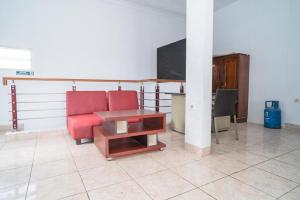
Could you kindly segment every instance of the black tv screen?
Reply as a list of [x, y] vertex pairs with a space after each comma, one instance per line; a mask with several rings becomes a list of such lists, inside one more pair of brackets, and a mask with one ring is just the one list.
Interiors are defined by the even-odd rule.
[[157, 50], [157, 78], [160, 79], [184, 80], [186, 79], [186, 39], [181, 40], [159, 48]]

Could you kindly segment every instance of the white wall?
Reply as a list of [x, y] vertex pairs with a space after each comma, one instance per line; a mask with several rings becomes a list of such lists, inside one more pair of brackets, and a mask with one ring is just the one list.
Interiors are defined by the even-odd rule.
[[[152, 78], [156, 77], [156, 48], [163, 45], [176, 41], [185, 37], [185, 20], [184, 16], [154, 10], [117, 0], [28, 0], [24, 1], [14, 0], [0, 0], [0, 46], [32, 49], [32, 68], [36, 76], [61, 77], [72, 77], [118, 79], [133, 79]], [[7, 124], [9, 119], [8, 110], [8, 88], [0, 86], [1, 97], [0, 106], [1, 113], [0, 120], [0, 125]], [[17, 83], [18, 92], [21, 88], [27, 91], [43, 91], [42, 86], [52, 90], [48, 85], [21, 85]], [[14, 75], [14, 71], [0, 70], [0, 76]], [[53, 124], [63, 125], [65, 120]], [[63, 89], [70, 87], [70, 84], [64, 84]]]
[[[233, 52], [249, 53], [251, 57], [250, 70], [249, 113], [249, 122], [263, 123], [263, 117], [264, 101], [273, 99], [281, 101], [281, 105], [283, 112], [283, 122], [296, 124], [300, 124], [299, 112], [300, 104], [294, 103], [294, 99], [299, 97], [299, 80], [297, 70], [299, 73], [299, 59], [297, 53], [299, 50], [299, 26], [295, 28], [297, 22], [299, 25], [299, 2], [296, 0], [250, 0], [240, 0], [216, 12], [214, 17], [214, 54], [227, 54]], [[289, 4], [293, 2], [293, 7]]]

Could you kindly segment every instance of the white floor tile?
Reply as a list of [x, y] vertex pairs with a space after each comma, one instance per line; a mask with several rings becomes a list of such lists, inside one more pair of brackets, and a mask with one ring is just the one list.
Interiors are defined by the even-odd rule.
[[264, 171], [256, 168], [250, 168], [248, 169], [243, 171], [232, 175], [232, 177], [233, 177], [264, 192], [277, 198], [281, 196], [289, 191], [293, 189], [297, 186], [297, 184], [288, 180]]
[[129, 157], [127, 158], [118, 160], [118, 163], [130, 176], [135, 178], [143, 176], [150, 174], [166, 169], [164, 166], [150, 157], [144, 155], [142, 156], [135, 157], [133, 158]]
[[[195, 154], [188, 152], [185, 148], [184, 135], [170, 131], [165, 134], [159, 136], [160, 140], [166, 143], [167, 147], [165, 151], [157, 151], [120, 158], [108, 162], [99, 151], [93, 143], [76, 146], [74, 141], [65, 130], [57, 130], [34, 132], [14, 132], [9, 135], [0, 135], [0, 199], [15, 199], [20, 200], [25, 198], [27, 186], [30, 179], [30, 173], [33, 162], [33, 167], [27, 199], [48, 199], [85, 200], [89, 198], [84, 187], [86, 187], [92, 199], [134, 199], [139, 196], [139, 199], [161, 199], [172, 198], [176, 200], [213, 199], [243, 200], [247, 199], [254, 200], [279, 198], [285, 200], [299, 200], [300, 170], [300, 136], [299, 131], [283, 129], [279, 130], [266, 129], [262, 125], [249, 124], [239, 124], [240, 141], [235, 141], [233, 129], [219, 135], [221, 144], [216, 145], [212, 134], [212, 153], [208, 157], [202, 158]], [[256, 167], [250, 171], [249, 167]], [[199, 185], [201, 189], [194, 188]], [[236, 178], [228, 177], [230, 175]]]
[[151, 198], [133, 181], [127, 181], [125, 182], [107, 187], [102, 188], [95, 190], [89, 191], [89, 195], [91, 200], [141, 200], [151, 200]]
[[71, 196], [61, 199], [64, 200], [89, 200], [88, 195], [86, 193], [82, 193], [80, 194]]
[[72, 173], [74, 174], [69, 174], [46, 179], [38, 181], [35, 181], [31, 182], [28, 189], [27, 198], [29, 200], [37, 199], [50, 200], [62, 198], [81, 193], [85, 191], [85, 190], [80, 177], [78, 173]]
[[63, 147], [50, 147], [46, 146], [46, 147], [37, 148], [36, 151], [34, 158], [34, 164], [38, 164], [50, 162], [60, 160], [66, 159], [70, 159], [71, 158], [71, 154], [67, 146]]
[[32, 165], [34, 154], [34, 148], [18, 148], [20, 149], [2, 150], [1, 148], [0, 153], [0, 171], [3, 170], [18, 168]]
[[69, 160], [60, 160], [52, 162], [48, 162], [48, 163], [34, 165], [32, 170], [31, 179], [33, 181], [52, 177], [69, 173], [73, 173], [77, 170], [73, 160], [71, 159], [67, 159]]
[[189, 192], [183, 194], [170, 199], [171, 200], [214, 200], [214, 198], [213, 198], [199, 189], [194, 189], [196, 190], [193, 190]]
[[102, 166], [102, 167], [85, 170], [80, 172], [82, 178], [85, 186], [87, 190], [97, 189], [98, 188], [115, 184], [123, 182], [130, 179], [130, 178], [123, 169], [122, 170], [119, 166], [113, 165], [110, 165], [106, 166]]
[[230, 177], [228, 177], [202, 187], [200, 188], [215, 198], [219, 200], [269, 200], [276, 199], [256, 189], [237, 180]]
[[236, 172], [240, 171], [249, 167], [250, 166], [246, 164], [234, 159], [228, 157], [223, 155], [216, 155], [214, 156], [208, 156], [200, 160], [200, 164], [201, 164], [219, 171], [229, 175]]
[[77, 169], [80, 170], [90, 169], [99, 167], [110, 164], [115, 161], [107, 161], [104, 157], [104, 156], [100, 154], [90, 153], [92, 154], [87, 154], [79, 156], [74, 155], [73, 157], [75, 161]]
[[274, 174], [288, 179], [298, 183], [300, 184], [300, 167], [295, 166], [279, 161], [275, 160], [271, 160], [266, 162], [265, 162], [256, 166], [256, 167], [264, 170]]
[[178, 150], [166, 149], [167, 150], [153, 152], [149, 154], [152, 158], [160, 163], [166, 167], [172, 167], [176, 166], [190, 162], [194, 161], [200, 158], [196, 155], [187, 151]]
[[11, 187], [3, 189], [0, 189], [0, 200], [25, 200], [26, 196], [26, 193], [28, 184], [20, 184], [22, 185], [18, 185]]
[[146, 176], [136, 179], [136, 180], [141, 187], [150, 195], [152, 199], [157, 200], [161, 200], [173, 197], [191, 190], [195, 188], [194, 186], [174, 173], [170, 172], [169, 170], [165, 170], [151, 175]]
[[25, 168], [20, 168], [8, 170], [2, 171], [0, 173], [0, 189], [20, 184], [23, 184], [29, 182], [31, 167], [23, 167]]
[[290, 153], [286, 154], [276, 158], [276, 160], [277, 160], [288, 163], [288, 164], [293, 165], [300, 167], [300, 155], [299, 155], [296, 153]]
[[300, 187], [297, 188], [289, 192], [280, 198], [280, 200], [299, 200], [300, 194]]
[[226, 174], [219, 172], [200, 163], [202, 162], [196, 161], [198, 162], [194, 162], [176, 167], [171, 169], [175, 172], [175, 173], [192, 183], [198, 187], [227, 176]]

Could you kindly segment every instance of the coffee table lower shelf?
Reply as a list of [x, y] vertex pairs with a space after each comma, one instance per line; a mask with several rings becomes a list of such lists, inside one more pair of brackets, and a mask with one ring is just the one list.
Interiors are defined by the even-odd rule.
[[119, 141], [114, 141], [110, 143], [109, 152], [108, 156], [112, 158], [114, 157], [118, 157], [132, 154], [144, 152], [157, 150], [161, 150], [167, 146], [163, 143], [158, 141], [157, 145], [151, 146], [147, 146], [142, 144], [135, 140], [131, 138], [127, 138]]
[[159, 150], [163, 150], [166, 146], [167, 145], [159, 141], [157, 141], [157, 145], [149, 146], [145, 143], [143, 139], [139, 138], [146, 135], [131, 137], [126, 137], [115, 139], [109, 139], [102, 134], [101, 129], [95, 127], [94, 130], [94, 143], [107, 159], [108, 160], [110, 160], [114, 158], [133, 154], [144, 152]]

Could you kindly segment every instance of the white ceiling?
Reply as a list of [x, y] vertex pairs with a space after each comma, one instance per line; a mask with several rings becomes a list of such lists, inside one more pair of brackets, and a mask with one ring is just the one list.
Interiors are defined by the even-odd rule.
[[[164, 10], [183, 15], [185, 15], [186, 11], [186, 0], [126, 0], [144, 6], [152, 7], [152, 8]], [[214, 0], [215, 7], [214, 9], [215, 11], [224, 7], [238, 0]]]

